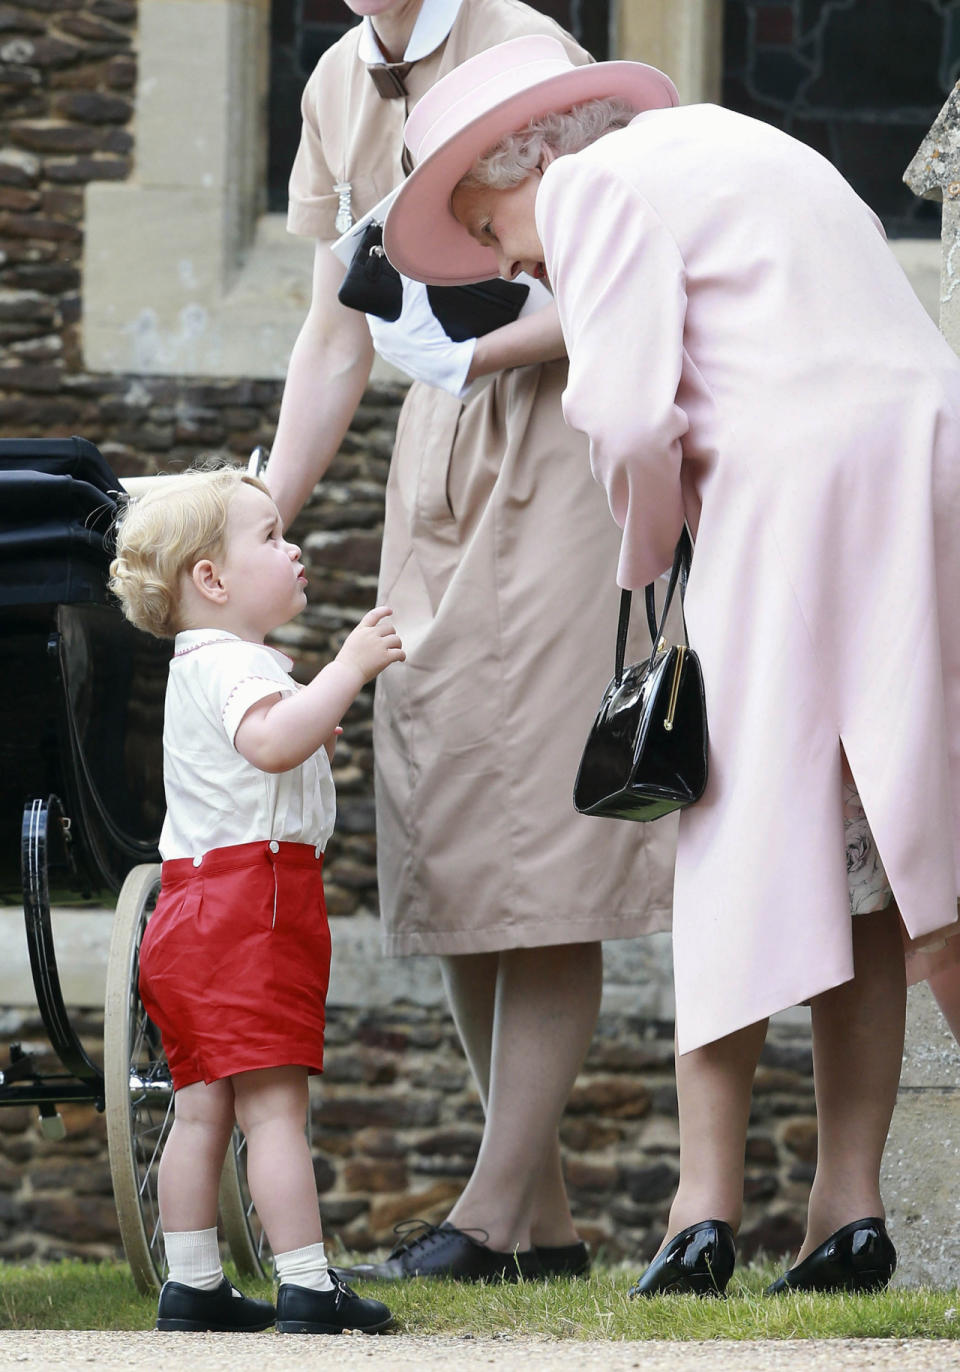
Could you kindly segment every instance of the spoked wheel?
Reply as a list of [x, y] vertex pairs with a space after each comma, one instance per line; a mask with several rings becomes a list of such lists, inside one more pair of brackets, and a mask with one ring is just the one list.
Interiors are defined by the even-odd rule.
[[165, 1267], [157, 1193], [158, 1168], [164, 1142], [173, 1121], [174, 1091], [159, 1032], [145, 1012], [138, 993], [139, 951], [146, 924], [160, 891], [160, 865], [141, 865], [131, 870], [118, 896], [107, 969], [104, 1032], [104, 1066], [107, 1136], [113, 1187], [123, 1245], [137, 1288], [146, 1295], [157, 1290], [162, 1282]]

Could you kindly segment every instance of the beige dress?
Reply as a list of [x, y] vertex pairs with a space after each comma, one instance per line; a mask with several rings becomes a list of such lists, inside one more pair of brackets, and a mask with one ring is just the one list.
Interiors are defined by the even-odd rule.
[[[408, 660], [378, 678], [374, 730], [380, 894], [386, 951], [392, 955], [469, 953], [633, 936], [669, 926], [675, 835], [672, 819], [646, 825], [577, 816], [571, 798], [580, 752], [612, 667], [618, 602], [615, 580], [619, 535], [590, 469], [586, 442], [565, 427], [561, 413], [565, 362], [507, 370], [465, 404], [421, 382], [412, 385], [401, 414], [388, 482], [379, 597], [393, 608]], [[406, 73], [407, 98], [382, 98], [358, 54], [359, 27], [323, 55], [305, 90], [303, 135], [290, 182], [289, 229], [324, 240], [336, 237], [337, 183], [349, 183], [353, 216], [358, 219], [403, 179], [402, 128], [409, 108], [442, 75], [476, 52], [513, 36], [545, 32], [561, 37], [578, 63], [590, 59], [554, 22], [515, 0], [466, 0], [445, 42]]]

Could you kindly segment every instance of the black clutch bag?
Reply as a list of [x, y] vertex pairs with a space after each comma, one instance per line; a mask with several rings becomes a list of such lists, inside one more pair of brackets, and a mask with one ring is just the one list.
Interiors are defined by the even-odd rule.
[[685, 529], [678, 543], [663, 609], [658, 624], [652, 583], [645, 590], [647, 617], [652, 639], [651, 655], [647, 661], [623, 668], [631, 605], [631, 592], [622, 591], [614, 675], [605, 692], [584, 750], [574, 789], [574, 806], [579, 813], [647, 822], [694, 803], [703, 795], [707, 779], [707, 719], [700, 661], [689, 646], [665, 643], [663, 630], [678, 581], [682, 603], [692, 554], [689, 536]]
[[516, 320], [529, 294], [529, 286], [494, 278], [483, 282], [451, 287], [427, 286], [427, 296], [434, 314], [450, 339], [455, 342], [482, 336]]
[[[518, 316], [529, 293], [528, 286], [494, 278], [488, 281], [455, 287], [427, 286], [427, 296], [433, 313], [450, 339], [455, 342], [481, 336], [514, 321]], [[401, 313], [403, 296], [401, 278], [384, 253], [382, 244], [383, 224], [372, 220], [365, 228], [337, 294], [341, 304], [395, 323]]]
[[338, 298], [342, 304], [369, 314], [373, 314], [393, 323], [399, 317], [402, 307], [402, 280], [385, 255], [382, 244], [383, 224], [372, 219], [363, 232], [338, 292]]

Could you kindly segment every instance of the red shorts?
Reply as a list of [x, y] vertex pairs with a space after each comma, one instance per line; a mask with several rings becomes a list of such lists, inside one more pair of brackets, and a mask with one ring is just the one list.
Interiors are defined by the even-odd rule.
[[163, 862], [161, 894], [147, 926], [140, 951], [140, 995], [148, 1014], [160, 1030], [175, 1089], [201, 1080], [207, 1083], [248, 1070], [297, 1064], [321, 1072], [331, 947], [322, 880], [322, 853], [305, 844], [256, 842], [209, 851], [196, 866], [192, 858]]

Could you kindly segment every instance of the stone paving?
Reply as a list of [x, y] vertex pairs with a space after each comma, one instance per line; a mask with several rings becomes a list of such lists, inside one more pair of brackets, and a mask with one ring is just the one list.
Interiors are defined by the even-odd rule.
[[610, 1372], [768, 1372], [798, 1372], [802, 1369], [871, 1372], [933, 1372], [960, 1367], [960, 1342], [925, 1340], [825, 1340], [762, 1342], [561, 1342], [515, 1338], [385, 1337], [313, 1338], [309, 1336], [160, 1334], [155, 1332], [0, 1331], [0, 1372], [21, 1372], [25, 1369], [82, 1369], [93, 1364], [104, 1372], [146, 1371], [189, 1361], [191, 1372], [262, 1372], [330, 1366], [341, 1372], [373, 1372], [379, 1368], [494, 1368], [509, 1372], [548, 1369], [552, 1372], [577, 1372], [595, 1368]]

